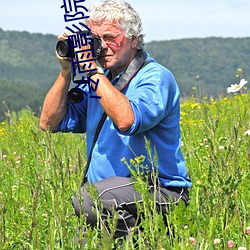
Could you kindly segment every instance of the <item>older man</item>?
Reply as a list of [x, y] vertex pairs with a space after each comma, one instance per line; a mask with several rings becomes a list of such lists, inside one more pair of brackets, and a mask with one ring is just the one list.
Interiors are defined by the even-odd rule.
[[[188, 190], [191, 186], [191, 181], [187, 176], [187, 171], [181, 150], [180, 128], [179, 121], [180, 115], [179, 90], [175, 80], [170, 71], [158, 63], [143, 50], [143, 38], [141, 22], [139, 15], [128, 3], [116, 0], [108, 0], [94, 4], [89, 10], [90, 19], [88, 23], [93, 35], [100, 38], [102, 42], [102, 52], [98, 59], [102, 69], [93, 61], [89, 69], [96, 69], [87, 76], [95, 82], [100, 80], [95, 94], [101, 98], [84, 98], [82, 102], [76, 104], [68, 101], [68, 90], [71, 79], [70, 71], [73, 63], [68, 59], [58, 57], [62, 67], [58, 78], [45, 98], [40, 121], [41, 129], [49, 129], [53, 132], [74, 132], [87, 134], [87, 153], [89, 160], [87, 176], [87, 181], [97, 187], [103, 208], [101, 217], [104, 221], [108, 214], [112, 220], [113, 209], [119, 211], [117, 229], [115, 235], [117, 237], [126, 235], [135, 224], [137, 220], [136, 202], [142, 201], [140, 195], [135, 189], [130, 170], [120, 159], [125, 158], [128, 163], [137, 156], [144, 155], [145, 159], [143, 164], [148, 167], [149, 172], [153, 170], [158, 173], [157, 180], [157, 206], [160, 211], [165, 211], [165, 207], [172, 202], [176, 203], [181, 200], [188, 204]], [[86, 214], [88, 224], [95, 226], [97, 219], [92, 208], [94, 204], [84, 184], [80, 191], [83, 201], [81, 205], [77, 197], [72, 200], [77, 215]], [[153, 166], [149, 158], [145, 140], [149, 141], [152, 152], [157, 152], [157, 164]], [[107, 114], [98, 137], [91, 150], [91, 147], [99, 121], [104, 112]], [[154, 192], [153, 187], [149, 192]], [[152, 185], [150, 179], [148, 185]], [[150, 174], [145, 172], [145, 176]]]

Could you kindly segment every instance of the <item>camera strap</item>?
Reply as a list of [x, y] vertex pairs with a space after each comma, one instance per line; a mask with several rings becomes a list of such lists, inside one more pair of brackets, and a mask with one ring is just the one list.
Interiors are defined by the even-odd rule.
[[[116, 84], [115, 87], [117, 89], [121, 92], [125, 89], [140, 69], [147, 65], [150, 61], [146, 61], [146, 55], [145, 55], [143, 50], [139, 50], [136, 56], [131, 62]], [[89, 167], [90, 162], [92, 157], [92, 153], [102, 127], [106, 119], [107, 115], [105, 112], [104, 112], [97, 126], [97, 127], [92, 144], [88, 158], [84, 172], [83, 178], [81, 186], [83, 186], [87, 181], [87, 175]]]

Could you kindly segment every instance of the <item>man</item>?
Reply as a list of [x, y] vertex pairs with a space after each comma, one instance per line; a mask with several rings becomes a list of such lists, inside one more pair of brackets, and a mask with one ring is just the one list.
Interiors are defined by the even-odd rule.
[[[89, 10], [90, 19], [88, 23], [92, 33], [102, 40], [102, 52], [97, 62], [105, 69], [105, 73], [94, 63], [88, 66], [92, 69], [99, 68], [88, 76], [95, 82], [99, 79], [99, 83], [95, 93], [100, 99], [85, 97], [79, 104], [68, 102], [68, 90], [71, 79], [70, 72], [73, 63], [68, 59], [58, 57], [62, 67], [60, 74], [45, 99], [40, 121], [40, 125], [43, 130], [49, 129], [53, 132], [66, 132], [87, 133], [87, 156], [92, 155], [87, 174], [87, 180], [97, 188], [103, 208], [101, 217], [104, 221], [108, 214], [112, 217], [113, 210], [119, 210], [117, 227], [115, 237], [125, 236], [135, 224], [137, 219], [136, 203], [141, 201], [140, 195], [135, 189], [129, 168], [120, 160], [124, 157], [127, 162], [139, 155], [145, 155], [144, 165], [158, 173], [157, 198], [157, 208], [163, 212], [169, 203], [176, 203], [181, 200], [188, 204], [188, 190], [191, 186], [191, 181], [187, 176], [186, 166], [181, 151], [180, 127], [179, 122], [180, 115], [179, 90], [173, 75], [166, 68], [159, 64], [143, 50], [143, 37], [140, 17], [128, 3], [115, 0], [106, 0], [106, 1], [94, 4]], [[77, 215], [85, 214], [87, 218], [87, 223], [94, 226], [98, 220], [92, 208], [94, 204], [84, 184], [79, 192], [83, 199], [81, 206], [78, 198], [73, 198], [73, 204]], [[91, 154], [91, 147], [98, 124], [104, 111], [107, 115]], [[152, 166], [146, 148], [146, 140], [149, 141], [152, 151], [157, 153], [157, 166]], [[62, 35], [59, 39], [66, 39]]]

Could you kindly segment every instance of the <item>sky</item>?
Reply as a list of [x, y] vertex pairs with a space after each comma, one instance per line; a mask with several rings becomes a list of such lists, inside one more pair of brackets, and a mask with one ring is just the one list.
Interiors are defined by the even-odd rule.
[[[127, 0], [141, 16], [146, 42], [154, 41], [190, 38], [221, 37], [250, 37], [250, 0]], [[60, 8], [63, 4], [63, 0], [0, 0], [0, 28], [6, 30], [27, 31], [33, 33], [53, 34], [56, 35], [62, 33], [67, 25], [71, 25], [72, 23], [65, 23], [64, 18], [64, 10]], [[97, 0], [86, 0], [82, 5], [89, 9], [90, 4]]]

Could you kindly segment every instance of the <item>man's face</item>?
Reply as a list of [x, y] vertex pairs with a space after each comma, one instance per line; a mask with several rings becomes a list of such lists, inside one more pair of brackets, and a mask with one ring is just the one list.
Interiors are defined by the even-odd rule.
[[136, 47], [137, 41], [125, 37], [124, 31], [119, 28], [118, 26], [104, 21], [101, 25], [97, 24], [90, 20], [90, 28], [92, 33], [98, 37], [102, 38], [102, 46], [103, 50], [102, 53], [98, 59], [98, 61], [101, 65], [103, 67], [112, 71], [117, 71], [118, 72], [124, 69], [129, 63], [133, 59]]

